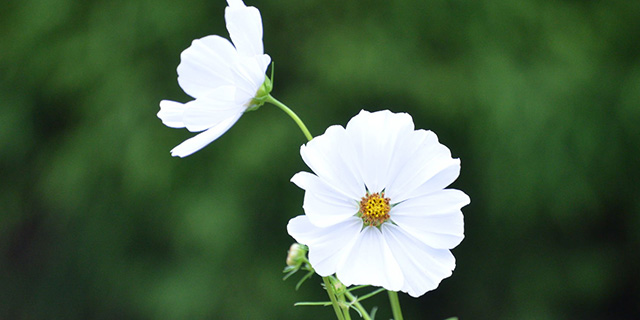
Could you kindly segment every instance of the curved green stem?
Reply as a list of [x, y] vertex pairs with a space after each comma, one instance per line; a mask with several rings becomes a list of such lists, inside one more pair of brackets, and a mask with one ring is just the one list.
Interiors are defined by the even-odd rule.
[[328, 277], [323, 277], [324, 285], [325, 283], [325, 288], [329, 296], [332, 305], [338, 319], [341, 320], [345, 320], [344, 316], [341, 309], [335, 296], [335, 292], [333, 284], [329, 279]]
[[366, 310], [360, 303], [357, 297], [356, 297], [351, 293], [347, 291], [345, 294], [349, 299], [350, 300], [352, 305], [357, 309], [365, 320], [371, 320], [371, 318]]
[[396, 291], [388, 291], [388, 294], [390, 302], [392, 309], [394, 320], [403, 320], [403, 318], [399, 302], [398, 295]]
[[313, 136], [312, 136], [307, 128], [300, 118], [289, 108], [287, 106], [270, 95], [268, 95], [266, 99], [266, 102], [268, 102], [278, 107], [284, 111], [286, 113], [294, 120], [301, 130], [307, 139], [309, 141], [313, 139]]

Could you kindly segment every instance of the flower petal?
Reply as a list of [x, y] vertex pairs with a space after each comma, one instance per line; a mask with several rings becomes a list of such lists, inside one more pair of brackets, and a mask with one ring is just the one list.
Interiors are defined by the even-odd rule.
[[238, 89], [236, 96], [236, 101], [240, 104], [246, 104], [255, 97], [257, 92], [264, 82], [266, 78], [266, 70], [271, 60], [267, 54], [262, 55], [252, 56], [248, 57], [244, 56], [239, 56], [238, 63], [234, 66], [234, 70], [233, 74], [235, 83]]
[[449, 277], [455, 267], [455, 259], [449, 250], [443, 249], [434, 249], [419, 242], [403, 231], [400, 227], [388, 223], [381, 226], [383, 236], [391, 251], [394, 257], [400, 266], [404, 277], [404, 281], [401, 290], [407, 293], [413, 297], [418, 297], [431, 290], [436, 289], [442, 279]]
[[225, 15], [226, 25], [234, 45], [238, 52], [242, 55], [248, 56], [263, 55], [263, 33], [261, 16], [259, 10], [254, 7], [248, 7], [240, 0], [228, 0], [229, 5], [225, 10]]
[[460, 210], [455, 210], [444, 214], [419, 218], [408, 216], [396, 216], [393, 220], [397, 225], [401, 227], [408, 233], [425, 244], [438, 249], [450, 249], [456, 247], [464, 238], [464, 224], [463, 215]]
[[341, 199], [345, 201], [345, 203], [352, 203], [353, 201], [343, 195], [338, 191], [318, 177], [317, 175], [307, 172], [302, 171], [297, 173], [292, 177], [290, 181], [297, 185], [301, 189], [320, 195], [324, 197], [333, 197], [337, 199]]
[[[397, 203], [405, 200], [413, 196], [412, 193], [419, 187], [424, 186], [424, 191], [434, 191], [445, 187], [452, 182], [457, 178], [456, 169], [459, 173], [459, 160], [451, 158], [451, 154], [448, 148], [438, 142], [437, 137], [434, 132], [419, 130], [415, 133], [421, 137], [422, 143], [416, 148], [412, 154], [405, 154], [407, 160], [401, 168], [394, 179], [388, 186], [388, 190], [387, 194], [393, 203]], [[446, 173], [437, 179], [432, 181], [432, 185], [425, 185], [428, 181], [442, 172]], [[447, 185], [442, 185], [442, 182], [448, 182]]]
[[299, 172], [290, 180], [305, 191], [304, 203], [303, 207], [311, 222], [319, 227], [326, 227], [341, 222], [350, 217], [354, 216], [358, 211], [359, 206], [357, 201], [347, 198], [315, 175], [307, 172]]
[[389, 167], [388, 183], [386, 185], [385, 194], [392, 199], [394, 199], [405, 190], [399, 189], [396, 187], [398, 184], [398, 175], [405, 170], [407, 163], [411, 161], [415, 154], [420, 148], [424, 142], [429, 136], [430, 131], [422, 130], [416, 130], [410, 134], [403, 136], [403, 139], [396, 144], [394, 149], [391, 152], [395, 154]]
[[410, 192], [406, 192], [407, 198], [418, 197], [432, 193], [445, 188], [455, 181], [459, 175], [460, 171], [460, 163], [459, 159], [452, 159], [452, 161], [448, 161], [440, 166], [443, 168], [437, 173], [426, 181], [421, 185]]
[[372, 193], [382, 191], [390, 181], [389, 180], [390, 165], [395, 154], [392, 152], [397, 144], [404, 140], [404, 137], [411, 134], [414, 129], [413, 122], [411, 116], [405, 113], [392, 113], [388, 110], [379, 111], [372, 113], [362, 110], [359, 114], [351, 119], [348, 123], [346, 127], [347, 134], [356, 148], [357, 162], [362, 176], [369, 192]]
[[232, 86], [222, 86], [209, 91], [206, 94], [187, 104], [184, 113], [183, 120], [188, 130], [194, 132], [202, 131], [215, 126], [222, 122], [241, 114], [246, 110], [245, 106], [236, 104], [235, 99], [235, 94], [236, 88]]
[[194, 40], [191, 45], [181, 53], [181, 61], [177, 69], [178, 77], [178, 83], [185, 92], [192, 97], [197, 98], [205, 94], [215, 87], [226, 85], [235, 85], [235, 79], [233, 73], [233, 69], [237, 62], [238, 54], [234, 47], [228, 40], [216, 35], [213, 35]]
[[340, 126], [331, 126], [326, 130], [324, 134], [313, 139], [301, 147], [300, 153], [304, 161], [320, 179], [345, 196], [358, 202], [366, 193], [365, 186], [354, 161], [354, 149], [349, 140], [345, 134], [345, 129]]
[[201, 149], [218, 138], [233, 126], [242, 115], [241, 113], [230, 118], [226, 119], [215, 126], [183, 142], [171, 150], [172, 156], [185, 157]]
[[397, 291], [401, 289], [404, 282], [404, 278], [400, 268], [386, 242], [380, 230], [374, 227], [365, 227], [360, 233], [353, 246], [347, 254], [345, 261], [339, 266], [336, 274], [339, 280], [346, 286], [355, 285], [366, 285], [381, 286], [388, 290]]
[[173, 101], [167, 100], [162, 100], [159, 105], [160, 105], [160, 110], [157, 115], [162, 121], [166, 126], [174, 128], [184, 128], [183, 116], [185, 109], [185, 104]]
[[287, 226], [288, 233], [299, 243], [309, 246], [309, 259], [315, 271], [320, 275], [324, 277], [335, 273], [338, 265], [344, 258], [345, 254], [350, 251], [350, 246], [359, 234], [363, 222], [358, 218], [354, 217], [336, 225], [326, 228], [320, 228], [310, 222], [307, 216], [299, 216], [290, 220]]
[[425, 244], [433, 248], [444, 249], [451, 249], [458, 245], [464, 238], [464, 218], [460, 209], [469, 203], [469, 197], [460, 190], [447, 189], [442, 191], [418, 198], [409, 199], [393, 207], [390, 213], [392, 221], [408, 233]]
[[459, 209], [469, 204], [471, 199], [462, 191], [454, 189], [444, 189], [439, 191], [435, 192], [419, 197], [412, 198], [405, 201], [394, 206], [391, 212], [392, 219], [397, 215], [414, 216], [421, 217], [426, 216], [437, 215]]
[[319, 196], [311, 192], [305, 192], [303, 208], [305, 213], [309, 218], [311, 222], [319, 227], [327, 227], [341, 222], [355, 215], [358, 210], [358, 205], [354, 202], [349, 204], [331, 197], [325, 197]]

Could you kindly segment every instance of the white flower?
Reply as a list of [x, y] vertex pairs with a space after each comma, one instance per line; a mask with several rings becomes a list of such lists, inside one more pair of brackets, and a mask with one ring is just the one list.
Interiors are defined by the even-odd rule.
[[271, 58], [264, 53], [262, 39], [263, 33], [260, 12], [254, 7], [246, 7], [242, 0], [229, 0], [225, 13], [226, 25], [233, 43], [217, 35], [212, 35], [193, 41], [191, 46], [182, 52], [181, 61], [177, 69], [179, 86], [189, 95], [196, 99], [186, 103], [165, 100], [161, 101], [158, 116], [166, 126], [177, 128], [186, 128], [192, 132], [203, 132], [183, 142], [171, 151], [173, 156], [185, 157], [199, 150], [219, 137], [232, 127], [247, 109], [253, 106], [256, 95], [266, 79], [265, 73]]
[[403, 291], [416, 297], [436, 288], [441, 280], [451, 275], [456, 260], [449, 250], [457, 246], [464, 238], [462, 207], [470, 203], [469, 197], [460, 190], [444, 189], [458, 177], [460, 169], [459, 159], [453, 159], [448, 148], [438, 142], [436, 135], [432, 131], [415, 130], [411, 116], [405, 113], [394, 113], [387, 110], [372, 113], [363, 111], [349, 121], [346, 127], [331, 126], [322, 134], [301, 147], [302, 158], [315, 174], [300, 171], [290, 180], [305, 191], [304, 206], [305, 215], [292, 218], [288, 225], [288, 232], [296, 241], [309, 246], [309, 261], [320, 276], [336, 275], [345, 285], [372, 285], [395, 291]]

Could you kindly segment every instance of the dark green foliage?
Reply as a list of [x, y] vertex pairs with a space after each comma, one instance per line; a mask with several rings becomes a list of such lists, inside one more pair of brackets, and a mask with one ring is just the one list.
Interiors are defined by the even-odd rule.
[[[407, 1], [245, 1], [263, 11], [266, 50], [277, 64], [273, 95], [294, 109], [316, 136], [332, 124], [344, 124], [361, 109], [405, 111], [413, 115], [417, 128], [432, 129], [462, 162], [462, 175], [453, 186], [469, 194], [473, 202], [465, 208], [466, 240], [454, 251], [458, 265], [452, 277], [419, 299], [400, 295], [406, 319], [571, 319], [640, 318], [640, 280], [640, 82], [640, 1]], [[227, 36], [223, 18], [225, 1], [116, 1], [25, 0], [7, 2], [0, 11], [0, 294], [0, 319], [327, 319], [333, 316], [331, 308], [293, 306], [293, 302], [326, 300], [316, 276], [295, 292], [295, 281], [281, 281], [287, 249], [293, 240], [285, 233], [287, 220], [301, 213], [303, 192], [288, 181], [294, 173], [306, 169], [297, 152], [305, 137], [285, 114], [270, 105], [245, 115], [224, 137], [186, 159], [170, 158], [169, 150], [192, 134], [163, 126], [156, 116], [160, 99], [189, 100], [175, 81], [179, 55], [194, 39], [213, 33]], [[379, 305], [378, 319], [390, 318], [388, 303], [381, 294], [363, 303], [369, 308]]]

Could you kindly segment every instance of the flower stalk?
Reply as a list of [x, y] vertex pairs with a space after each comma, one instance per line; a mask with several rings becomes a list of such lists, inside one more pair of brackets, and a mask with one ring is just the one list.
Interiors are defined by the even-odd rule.
[[270, 95], [268, 95], [265, 101], [270, 103], [276, 106], [282, 110], [294, 120], [304, 134], [308, 141], [312, 141], [313, 137], [305, 125], [299, 117], [289, 108], [284, 104]]
[[338, 319], [341, 320], [346, 320], [337, 300], [335, 292], [335, 288], [329, 277], [323, 277], [323, 281], [327, 292], [334, 310]]
[[388, 291], [388, 294], [392, 310], [392, 315], [393, 313], [394, 320], [403, 320], [403, 318], [399, 302], [398, 295], [396, 291]]

